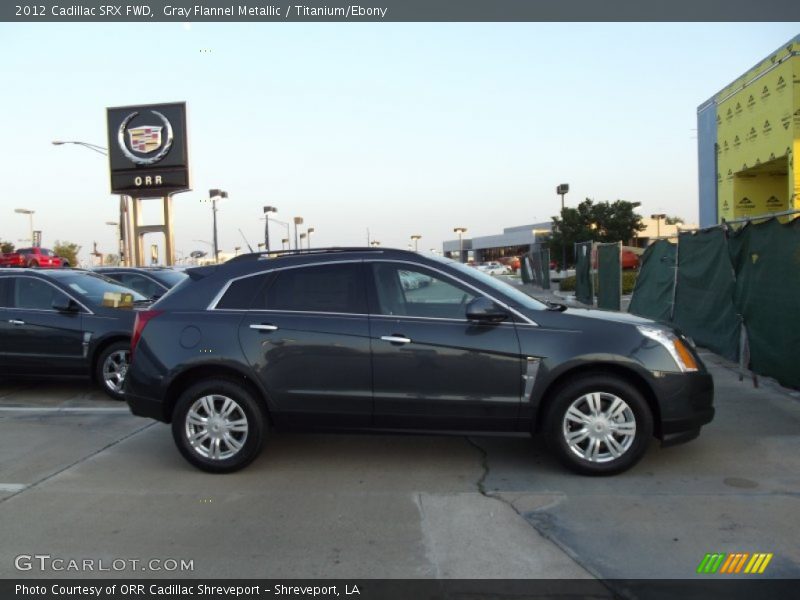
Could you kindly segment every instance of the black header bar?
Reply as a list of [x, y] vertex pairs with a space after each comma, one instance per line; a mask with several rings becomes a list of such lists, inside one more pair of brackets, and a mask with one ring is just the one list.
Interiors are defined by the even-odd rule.
[[642, 22], [784, 22], [800, 20], [800, 3], [795, 0], [348, 0], [305, 1], [289, 0], [253, 0], [249, 2], [232, 0], [143, 0], [139, 2], [107, 0], [36, 0], [30, 2], [16, 1], [0, 4], [0, 21], [13, 22], [323, 22]]

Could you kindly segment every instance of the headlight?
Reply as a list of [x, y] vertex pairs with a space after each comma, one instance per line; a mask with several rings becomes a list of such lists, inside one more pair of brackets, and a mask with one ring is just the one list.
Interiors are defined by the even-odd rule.
[[700, 370], [693, 355], [682, 340], [672, 333], [662, 329], [645, 326], [637, 326], [637, 328], [644, 336], [653, 340], [661, 344], [670, 354], [682, 372], [691, 372]]

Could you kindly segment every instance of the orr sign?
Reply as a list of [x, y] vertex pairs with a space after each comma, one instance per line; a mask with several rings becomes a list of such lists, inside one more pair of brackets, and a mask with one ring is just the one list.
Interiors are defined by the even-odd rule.
[[135, 197], [162, 197], [190, 189], [186, 117], [186, 106], [184, 102], [107, 108], [107, 124], [111, 193], [129, 195]]

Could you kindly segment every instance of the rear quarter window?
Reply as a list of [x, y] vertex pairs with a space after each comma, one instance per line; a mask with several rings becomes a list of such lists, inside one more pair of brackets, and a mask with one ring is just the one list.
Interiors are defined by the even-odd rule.
[[266, 283], [270, 275], [255, 275], [233, 281], [217, 304], [215, 308], [220, 309], [233, 309], [246, 310], [251, 308], [258, 293]]

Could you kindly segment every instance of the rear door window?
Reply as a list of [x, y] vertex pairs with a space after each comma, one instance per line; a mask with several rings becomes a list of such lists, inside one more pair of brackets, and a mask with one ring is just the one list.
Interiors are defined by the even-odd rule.
[[279, 310], [307, 312], [366, 314], [366, 297], [364, 284], [361, 272], [362, 267], [361, 263], [343, 263], [286, 269], [277, 272], [274, 280], [260, 300], [259, 304], [269, 310]]

